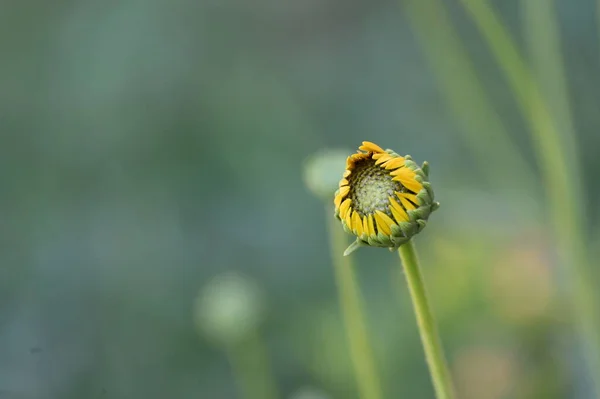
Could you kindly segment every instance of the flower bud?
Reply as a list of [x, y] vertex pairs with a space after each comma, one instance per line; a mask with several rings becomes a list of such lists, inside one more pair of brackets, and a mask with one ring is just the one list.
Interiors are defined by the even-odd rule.
[[356, 236], [357, 240], [346, 249], [345, 256], [362, 246], [388, 247], [391, 251], [405, 243], [425, 227], [430, 213], [439, 208], [439, 203], [434, 201], [434, 194], [428, 179], [429, 166], [425, 162], [421, 168], [407, 155], [403, 157], [390, 150], [384, 150], [372, 142], [363, 142], [358, 151], [347, 158], [345, 170], [334, 197], [335, 215], [341, 222], [347, 232]]

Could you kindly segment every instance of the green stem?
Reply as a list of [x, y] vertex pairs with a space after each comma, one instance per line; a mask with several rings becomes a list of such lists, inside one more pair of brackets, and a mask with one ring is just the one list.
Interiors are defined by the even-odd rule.
[[423, 279], [420, 271], [419, 262], [413, 242], [411, 240], [399, 248], [398, 252], [402, 262], [414, 308], [415, 313], [420, 334], [436, 395], [437, 399], [450, 399], [454, 397], [454, 390], [451, 377], [444, 354], [436, 324], [431, 310], [428, 301]]
[[[361, 399], [382, 399], [382, 393], [379, 378], [366, 324], [363, 309], [364, 308], [361, 293], [355, 275], [352, 257], [342, 256], [347, 245], [347, 236], [333, 217], [328, 216], [328, 228], [337, 288], [338, 290], [339, 300], [350, 350], [351, 358], [354, 368], [359, 392]], [[326, 210], [329, 215], [332, 211], [327, 206]]]
[[237, 345], [229, 347], [227, 352], [235, 378], [240, 390], [240, 397], [247, 399], [277, 399], [279, 396], [277, 387], [273, 377], [269, 363], [266, 347], [257, 331], [243, 342]]

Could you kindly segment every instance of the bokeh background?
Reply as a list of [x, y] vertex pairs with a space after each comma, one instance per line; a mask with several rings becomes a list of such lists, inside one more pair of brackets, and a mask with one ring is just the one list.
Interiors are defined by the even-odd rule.
[[[324, 148], [354, 149], [365, 139], [430, 162], [432, 181], [441, 206], [417, 240], [425, 277], [460, 397], [469, 399], [538, 398], [593, 398], [580, 343], [571, 319], [571, 285], [556, 250], [544, 185], [527, 119], [499, 63], [461, 1], [353, 1], [125, 0], [119, 1], [2, 0], [0, 9], [0, 398], [241, 398], [239, 382], [252, 366], [253, 354], [237, 369], [231, 348], [210, 338], [195, 315], [197, 301], [223, 273], [238, 272], [256, 300], [242, 301], [254, 310], [264, 354], [257, 357], [277, 386], [278, 398], [358, 398], [337, 297], [326, 225], [333, 212], [306, 188], [303, 178], [306, 157]], [[591, 0], [498, 0], [490, 2], [534, 73], [558, 125], [565, 142], [576, 143], [577, 152], [564, 149], [575, 180], [581, 179], [585, 245], [593, 262], [600, 254], [599, 196], [600, 48], [597, 4]], [[433, 398], [433, 394], [408, 295], [397, 257], [384, 250], [365, 248], [354, 254], [385, 398]], [[547, 48], [559, 48], [566, 90], [561, 92], [547, 58]], [[546, 23], [533, 7], [553, 5], [558, 36], [539, 35]], [[225, 315], [235, 307], [226, 295], [221, 308]]]

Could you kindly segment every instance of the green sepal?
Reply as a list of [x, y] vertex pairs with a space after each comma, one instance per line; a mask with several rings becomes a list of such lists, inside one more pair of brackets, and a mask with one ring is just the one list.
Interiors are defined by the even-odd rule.
[[417, 195], [417, 199], [418, 197], [421, 202], [421, 203], [423, 206], [430, 205], [432, 201], [432, 200], [427, 191], [428, 190], [421, 190]]
[[392, 237], [392, 241], [394, 245], [394, 247], [401, 245], [401, 243], [405, 241], [407, 238], [403, 236], [395, 236], [397, 237]]
[[406, 222], [400, 222], [399, 226], [402, 231], [404, 236], [407, 237], [409, 237], [413, 235], [414, 233], [414, 227], [415, 227], [414, 223]]
[[395, 249], [397, 248], [409, 240], [409, 238], [407, 237], [398, 237], [394, 242], [395, 246], [391, 248]]
[[423, 206], [421, 207], [411, 211], [415, 218], [414, 220], [416, 221], [424, 219], [426, 220], [429, 216], [430, 212], [430, 206]]
[[367, 241], [370, 246], [374, 246], [378, 247], [381, 246], [381, 242], [380, 244], [376, 236], [369, 236], [367, 240]]
[[392, 233], [392, 237], [400, 237], [404, 236], [404, 232], [402, 231], [401, 227], [397, 225], [392, 225], [394, 226], [391, 226]]
[[353, 234], [352, 230], [346, 225], [345, 221], [342, 221], [342, 225], [345, 232], [349, 234]]
[[420, 169], [417, 164], [413, 161], [409, 159], [405, 160], [405, 167], [406, 167], [418, 173], [417, 171]]
[[380, 232], [377, 235], [379, 240], [381, 244], [384, 244], [381, 246], [391, 246], [392, 244], [390, 237]]
[[429, 177], [429, 163], [427, 161], [423, 162], [423, 163], [421, 168], [426, 177]]
[[347, 247], [343, 254], [343, 256], [347, 256], [358, 249], [362, 246], [365, 246], [365, 243], [359, 239], [356, 239], [354, 242]]
[[430, 183], [428, 182], [423, 182], [423, 186], [424, 188], [427, 192], [431, 200], [435, 199], [434, 198], [434, 193]]

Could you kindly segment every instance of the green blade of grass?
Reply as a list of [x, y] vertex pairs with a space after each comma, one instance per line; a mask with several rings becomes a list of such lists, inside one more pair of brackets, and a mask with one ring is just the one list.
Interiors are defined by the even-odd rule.
[[[525, 160], [518, 147], [511, 139], [505, 126], [486, 93], [477, 75], [476, 70], [455, 29], [448, 15], [443, 2], [439, 0], [406, 0], [402, 1], [410, 22], [433, 71], [442, 89], [441, 93], [460, 125], [459, 131], [487, 177], [495, 187], [515, 189], [514, 184], [521, 184], [520, 188], [536, 192], [539, 188], [531, 167]], [[511, 176], [518, 175], [520, 179], [506, 179]]]
[[[555, 122], [562, 144], [562, 151], [566, 159], [580, 159], [577, 150], [575, 129], [572, 116], [560, 40], [560, 33], [552, 1], [546, 0], [521, 0], [522, 20], [531, 67], [542, 96], [547, 105], [549, 111], [554, 117]], [[573, 173], [580, 174], [579, 162], [570, 166]], [[577, 192], [581, 193], [580, 179], [571, 180], [571, 185], [577, 185]]]

